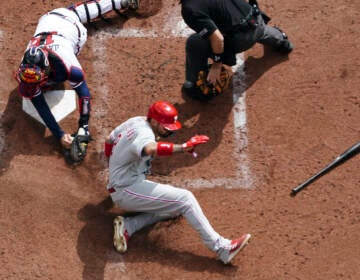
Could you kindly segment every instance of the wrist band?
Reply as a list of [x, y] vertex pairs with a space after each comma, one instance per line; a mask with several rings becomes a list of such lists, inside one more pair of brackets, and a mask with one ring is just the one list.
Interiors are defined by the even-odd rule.
[[158, 142], [157, 145], [157, 155], [160, 156], [167, 156], [172, 155], [173, 152], [173, 148], [174, 144], [169, 142]]
[[110, 157], [112, 153], [113, 144], [111, 144], [107, 142], [105, 142], [105, 149], [104, 153], [106, 157]]

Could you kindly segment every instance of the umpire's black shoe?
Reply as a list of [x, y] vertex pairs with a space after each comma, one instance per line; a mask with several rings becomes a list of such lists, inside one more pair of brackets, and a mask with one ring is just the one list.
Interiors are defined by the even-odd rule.
[[195, 86], [194, 83], [193, 83], [189, 81], [185, 81], [182, 87], [182, 93], [185, 100], [186, 98], [186, 97], [197, 100], [202, 101], [208, 101], [212, 99], [213, 97], [214, 96], [210, 94], [208, 95], [203, 94], [199, 87]]
[[289, 40], [288, 37], [285, 32], [284, 32], [278, 27], [274, 26], [274, 28], [275, 28], [281, 32], [283, 37], [283, 41], [275, 48], [276, 50], [277, 51], [284, 54], [288, 54], [289, 53], [293, 50], [294, 46]]
[[277, 51], [281, 53], [286, 54], [290, 53], [293, 49], [294, 47], [292, 43], [287, 39], [285, 39], [285, 40], [281, 42], [281, 43], [276, 49]]

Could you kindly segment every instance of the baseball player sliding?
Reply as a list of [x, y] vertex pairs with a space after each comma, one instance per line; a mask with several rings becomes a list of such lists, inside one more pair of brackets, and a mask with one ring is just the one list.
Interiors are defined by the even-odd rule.
[[175, 153], [186, 152], [194, 153], [196, 146], [207, 142], [209, 138], [204, 135], [196, 135], [183, 144], [175, 144], [171, 142], [156, 141], [156, 137], [166, 138], [181, 127], [176, 108], [171, 104], [164, 101], [157, 101], [150, 106], [147, 116], [139, 116], [131, 118], [115, 128], [105, 140], [105, 154], [109, 159], [109, 181], [107, 188], [115, 205], [128, 212], [140, 212], [141, 214], [127, 218], [119, 216], [114, 219], [114, 234], [113, 241], [115, 249], [121, 253], [126, 252], [129, 239], [136, 231], [162, 220], [171, 218], [181, 215], [185, 217], [190, 224], [199, 234], [203, 242], [210, 250], [214, 251], [222, 262], [227, 264], [246, 246], [251, 236], [250, 234], [244, 234], [239, 238], [231, 240], [225, 238], [215, 231], [204, 214], [197, 200], [191, 192], [187, 190], [147, 180], [146, 175], [150, 169], [151, 161], [155, 156], [169, 156]]
[[64, 132], [55, 119], [45, 100], [46, 89], [50, 87], [68, 80], [70, 84], [77, 94], [79, 106], [78, 134], [82, 135], [81, 143], [77, 143], [83, 150], [76, 149], [72, 156], [75, 161], [81, 161], [86, 153], [87, 144], [90, 139], [89, 125], [90, 111], [90, 101], [91, 97], [89, 89], [85, 79], [84, 72], [77, 58], [87, 39], [87, 31], [83, 23], [88, 23], [113, 10], [118, 12], [130, 9], [136, 10], [139, 4], [138, 0], [99, 0], [97, 1], [86, 1], [71, 5], [67, 8], [60, 8], [52, 10], [41, 17], [39, 21], [34, 34], [27, 46], [19, 67], [16, 74], [16, 78], [19, 83], [19, 93], [24, 97], [29, 98], [46, 125], [65, 149], [70, 149], [74, 141], [70, 133]]

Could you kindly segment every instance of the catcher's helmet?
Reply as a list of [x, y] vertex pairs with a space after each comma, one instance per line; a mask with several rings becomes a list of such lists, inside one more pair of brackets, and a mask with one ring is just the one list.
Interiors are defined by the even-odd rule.
[[178, 113], [175, 107], [171, 104], [167, 102], [163, 101], [157, 101], [151, 105], [148, 112], [147, 118], [156, 120], [159, 123], [166, 129], [172, 131], [177, 130], [181, 128], [181, 123], [177, 120], [178, 116]]
[[19, 82], [32, 83], [42, 83], [47, 80], [50, 68], [48, 58], [48, 52], [44, 49], [40, 47], [30, 47], [25, 53], [19, 67], [17, 74]]
[[47, 82], [50, 69], [48, 58], [48, 53], [46, 49], [39, 47], [30, 47], [25, 53], [23, 57], [19, 67], [16, 73], [16, 79], [19, 83], [19, 93], [25, 97], [31, 98], [35, 96], [39, 92], [39, 88]]

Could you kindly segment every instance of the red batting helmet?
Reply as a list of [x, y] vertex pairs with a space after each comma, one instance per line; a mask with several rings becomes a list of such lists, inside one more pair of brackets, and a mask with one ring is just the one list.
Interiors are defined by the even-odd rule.
[[167, 102], [163, 101], [156, 101], [150, 106], [147, 117], [150, 119], [154, 119], [155, 120], [168, 130], [172, 131], [177, 130], [181, 128], [181, 123], [177, 120], [178, 118], [178, 113], [175, 107], [171, 104]]

